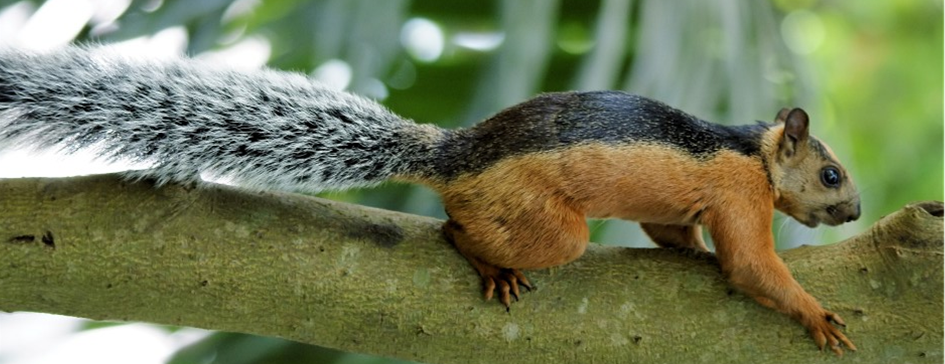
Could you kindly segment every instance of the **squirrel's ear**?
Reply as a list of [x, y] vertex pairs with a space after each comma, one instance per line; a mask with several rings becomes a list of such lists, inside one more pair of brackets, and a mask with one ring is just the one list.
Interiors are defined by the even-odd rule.
[[[799, 108], [795, 108], [789, 111], [783, 119], [784, 127], [783, 136], [780, 145], [782, 155], [786, 157], [792, 157], [796, 152], [799, 146], [807, 141], [809, 130], [809, 118], [805, 111]], [[778, 119], [781, 120], [781, 116], [786, 108], [779, 113]]]
[[791, 110], [791, 109], [786, 108], [782, 108], [778, 113], [776, 116], [775, 122], [781, 124], [785, 123], [786, 120]]

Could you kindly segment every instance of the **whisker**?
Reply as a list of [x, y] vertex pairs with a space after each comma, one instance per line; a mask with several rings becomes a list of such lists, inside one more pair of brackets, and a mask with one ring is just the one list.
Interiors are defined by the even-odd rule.
[[783, 239], [782, 234], [783, 230], [787, 225], [789, 221], [790, 220], [782, 217], [781, 220], [782, 220], [776, 234], [777, 241], [781, 241]]
[[588, 221], [589, 233], [593, 234], [597, 232], [604, 225], [605, 221], [606, 220], [596, 219], [592, 219]]

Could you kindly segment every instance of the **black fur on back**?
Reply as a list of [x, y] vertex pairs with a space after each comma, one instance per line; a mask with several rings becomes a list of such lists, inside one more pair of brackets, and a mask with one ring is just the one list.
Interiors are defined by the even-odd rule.
[[685, 151], [698, 159], [705, 159], [722, 150], [730, 150], [750, 156], [759, 155], [761, 136], [771, 125], [760, 123], [737, 126], [726, 126], [707, 122], [658, 101], [619, 91], [547, 93], [504, 110], [487, 120], [469, 129], [454, 131], [442, 143], [436, 173], [449, 179], [464, 173], [480, 171], [505, 158], [522, 154], [556, 150], [570, 146], [593, 142], [598, 142], [617, 145], [639, 143], [650, 143], [666, 145]]

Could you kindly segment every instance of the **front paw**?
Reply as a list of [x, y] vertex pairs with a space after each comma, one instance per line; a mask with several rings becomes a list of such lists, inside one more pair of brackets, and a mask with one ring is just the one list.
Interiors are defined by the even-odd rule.
[[823, 310], [819, 315], [811, 316], [809, 320], [805, 320], [805, 324], [818, 347], [822, 350], [829, 345], [830, 350], [839, 355], [843, 355], [843, 350], [841, 344], [851, 351], [856, 351], [856, 347], [834, 324], [844, 327], [846, 326], [840, 316], [832, 312]]

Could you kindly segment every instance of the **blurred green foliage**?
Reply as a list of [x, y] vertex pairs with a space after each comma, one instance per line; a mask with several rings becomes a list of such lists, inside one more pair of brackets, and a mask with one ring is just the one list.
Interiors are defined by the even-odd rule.
[[[169, 27], [185, 26], [188, 36], [186, 52], [193, 55], [231, 45], [235, 39], [261, 35], [271, 44], [270, 67], [309, 73], [329, 60], [341, 60], [352, 68], [349, 90], [377, 98], [397, 113], [418, 121], [450, 127], [464, 127], [540, 92], [577, 89], [623, 89], [659, 99], [705, 119], [729, 124], [771, 119], [782, 106], [802, 106], [812, 115], [812, 129], [842, 158], [861, 189], [864, 213], [859, 222], [829, 231], [801, 232], [792, 221], [779, 217], [776, 234], [781, 247], [833, 241], [860, 231], [882, 216], [914, 200], [943, 199], [943, 41], [942, 2], [929, 0], [850, 2], [810, 0], [740, 1], [525, 0], [446, 2], [431, 0], [288, 0], [276, 1], [218, 0], [182, 1], [134, 0], [109, 31], [97, 32], [89, 25], [77, 36], [78, 41], [116, 42], [150, 35]], [[296, 362], [343, 363], [384, 361], [270, 338], [220, 333], [182, 350], [171, 363], [283, 363]], [[330, 198], [444, 218], [436, 194], [420, 186], [387, 185], [382, 188], [323, 194]], [[405, 47], [401, 37], [405, 23], [419, 17], [433, 22], [442, 33], [442, 53], [433, 61], [416, 59]], [[619, 222], [591, 222], [595, 241], [613, 244], [650, 246], [634, 224]], [[477, 51], [458, 40], [469, 36], [502, 40], [497, 48]], [[0, 0], [0, 10], [21, 1]], [[237, 7], [249, 10], [224, 18]], [[38, 7], [41, 1], [27, 1]]]

